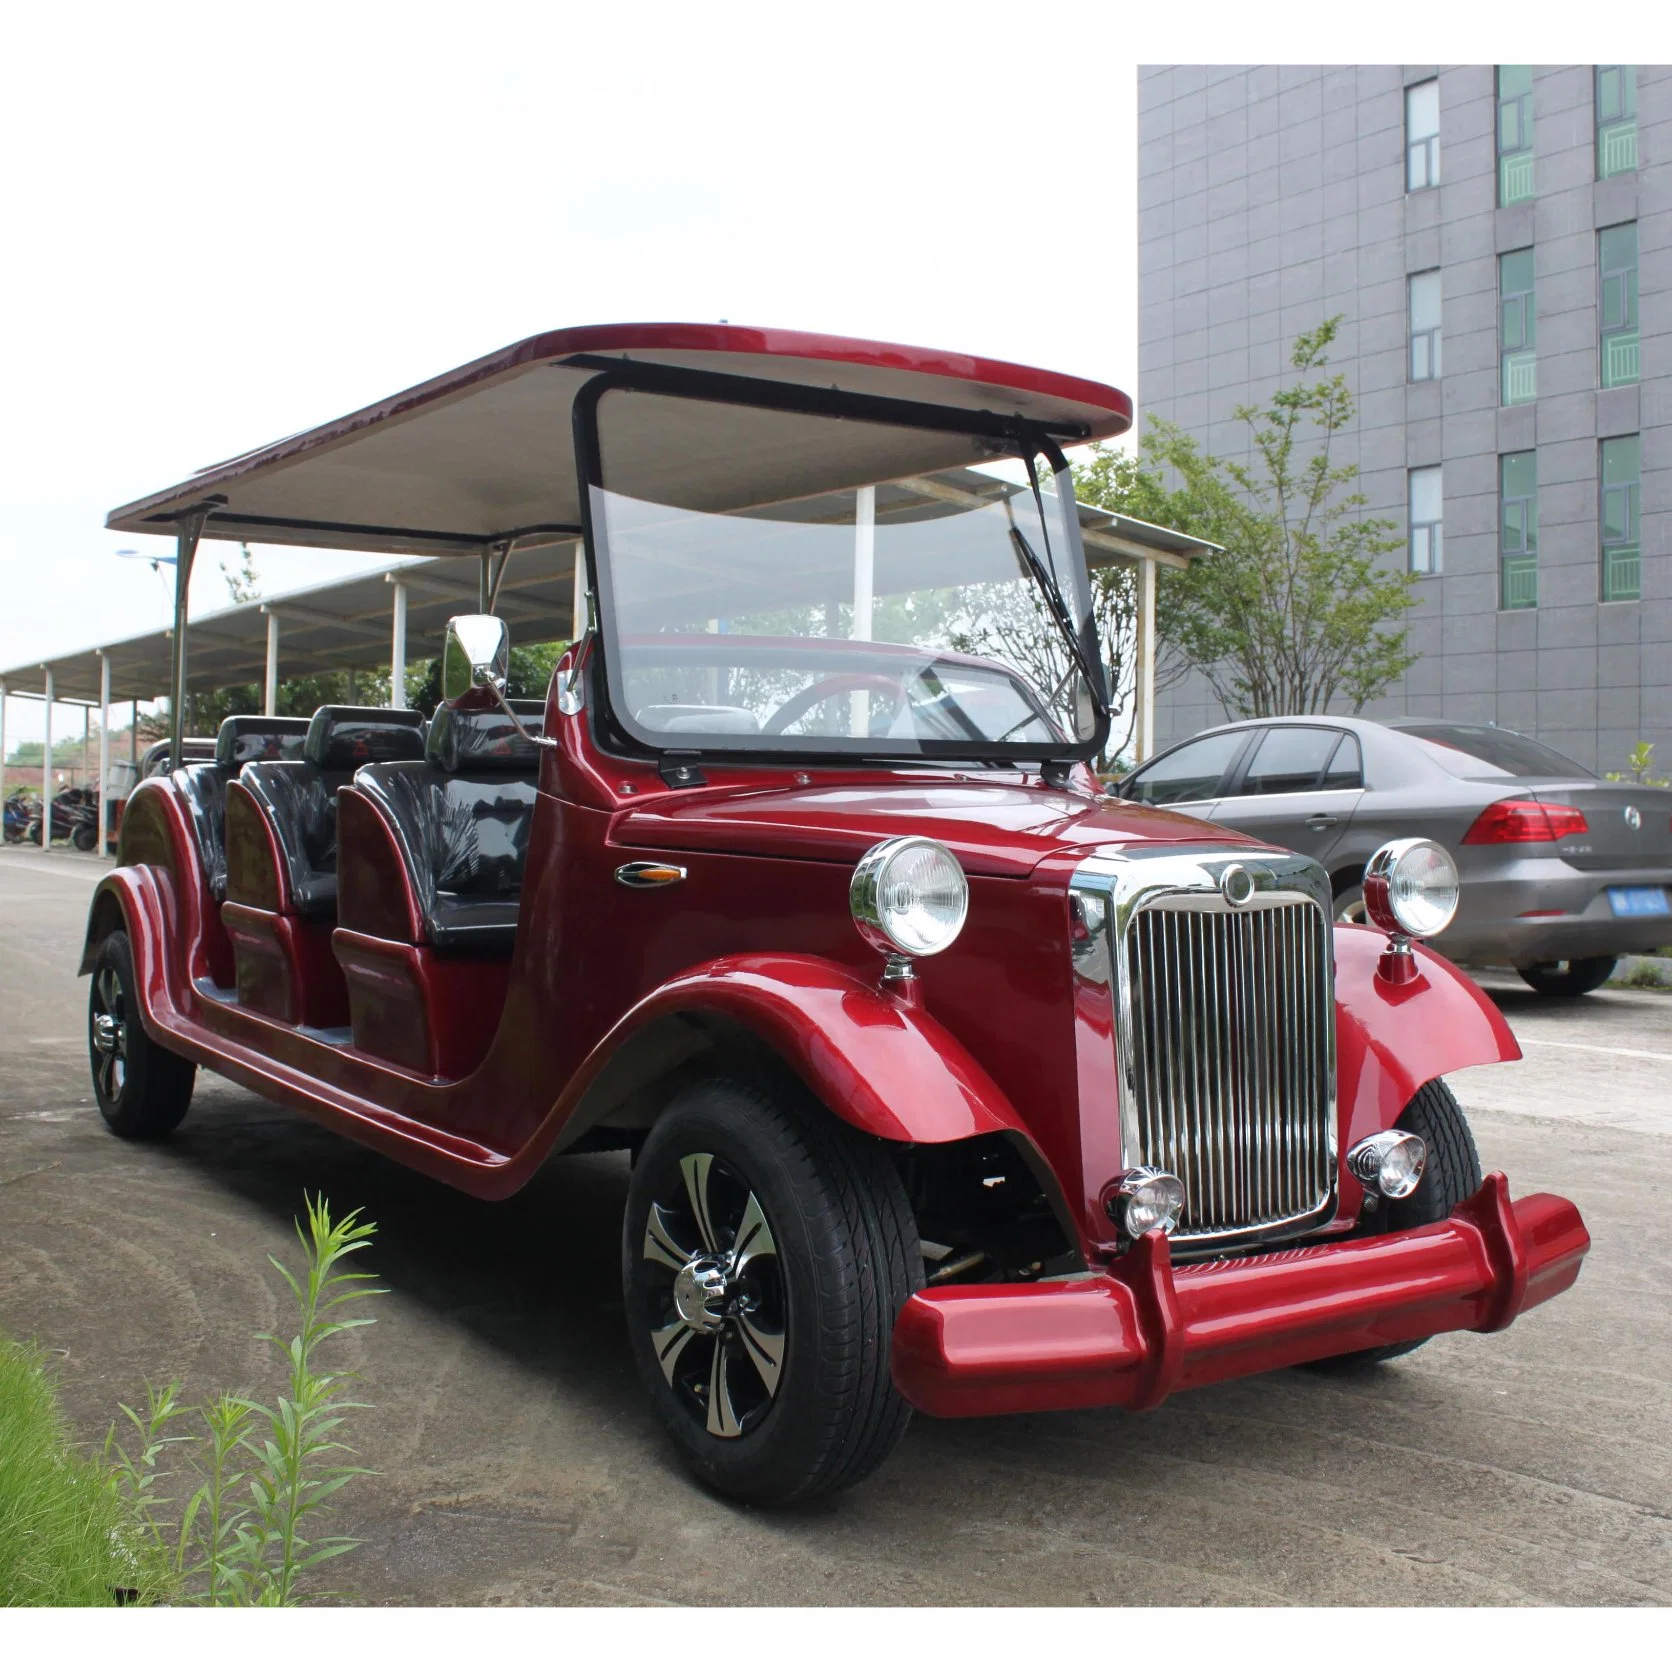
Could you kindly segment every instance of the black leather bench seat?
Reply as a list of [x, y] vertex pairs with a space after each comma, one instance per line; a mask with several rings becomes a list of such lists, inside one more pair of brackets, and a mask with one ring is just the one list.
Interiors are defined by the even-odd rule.
[[228, 715], [218, 730], [213, 761], [183, 765], [172, 776], [190, 812], [206, 883], [213, 900], [223, 902], [226, 896], [227, 871], [225, 841], [226, 784], [250, 762], [299, 761], [310, 722], [306, 719], [272, 716]]
[[[439, 951], [507, 956], [513, 947], [536, 799], [538, 748], [524, 739], [500, 709], [461, 710], [442, 705], [431, 722], [424, 763], [364, 767], [355, 775], [354, 786], [376, 804], [397, 837], [429, 942]], [[531, 713], [524, 722], [537, 729], [538, 719]]]
[[426, 725], [418, 712], [326, 704], [316, 711], [308, 727], [300, 761], [254, 763], [243, 770], [240, 781], [264, 812], [277, 838], [292, 905], [301, 917], [334, 917], [337, 903], [337, 824], [335, 792], [365, 763], [422, 760]]

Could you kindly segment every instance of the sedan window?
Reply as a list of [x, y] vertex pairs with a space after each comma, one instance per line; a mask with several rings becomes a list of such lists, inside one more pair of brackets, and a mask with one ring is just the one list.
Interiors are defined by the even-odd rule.
[[1592, 773], [1556, 751], [1522, 734], [1496, 727], [1432, 723], [1409, 723], [1393, 727], [1427, 746], [1424, 751], [1455, 776], [1465, 778], [1593, 778]]
[[1190, 741], [1140, 770], [1127, 784], [1124, 798], [1154, 805], [1161, 805], [1207, 799], [1215, 795], [1226, 770], [1245, 743], [1247, 732], [1223, 732]]
[[1327, 790], [1354, 790], [1363, 788], [1362, 752], [1358, 740], [1352, 733], [1344, 733], [1325, 773], [1321, 788]]
[[1244, 777], [1240, 793], [1247, 795], [1267, 795], [1305, 792], [1317, 789], [1341, 739], [1340, 732], [1311, 727], [1279, 726], [1268, 730], [1255, 752]]

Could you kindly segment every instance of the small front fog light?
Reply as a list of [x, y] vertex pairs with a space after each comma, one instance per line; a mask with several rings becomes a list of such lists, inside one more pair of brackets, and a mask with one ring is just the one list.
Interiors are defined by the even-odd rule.
[[1178, 1224], [1185, 1208], [1185, 1191], [1181, 1179], [1153, 1167], [1138, 1167], [1117, 1178], [1104, 1192], [1105, 1209], [1112, 1221], [1135, 1241], [1154, 1229], [1170, 1234]]
[[1351, 1171], [1366, 1187], [1389, 1199], [1400, 1199], [1410, 1196], [1419, 1186], [1427, 1159], [1426, 1143], [1420, 1136], [1390, 1128], [1363, 1140], [1349, 1152], [1348, 1161]]

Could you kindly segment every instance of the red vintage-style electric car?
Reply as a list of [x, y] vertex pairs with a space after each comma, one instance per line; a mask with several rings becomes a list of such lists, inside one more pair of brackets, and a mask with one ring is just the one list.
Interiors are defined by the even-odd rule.
[[[201, 1064], [471, 1193], [502, 1198], [560, 1151], [620, 1147], [632, 1155], [621, 1263], [631, 1345], [649, 1395], [690, 1467], [724, 1493], [781, 1504], [856, 1482], [888, 1455], [914, 1407], [943, 1416], [1157, 1403], [1172, 1391], [1301, 1362], [1386, 1359], [1443, 1330], [1494, 1330], [1573, 1283], [1589, 1239], [1573, 1205], [1487, 1179], [1443, 1073], [1519, 1055], [1500, 1014], [1470, 981], [1419, 943], [1455, 909], [1455, 873], [1443, 851], [1413, 839], [1376, 855], [1364, 888], [1374, 928], [1332, 924], [1330, 881], [1314, 862], [1179, 815], [1104, 798], [1090, 770], [1111, 720], [1065, 446], [1123, 432], [1131, 406], [1115, 389], [1017, 366], [891, 345], [724, 326], [629, 326], [544, 335], [113, 513], [114, 528], [178, 532], [182, 594], [198, 536], [484, 557], [482, 612], [450, 624], [436, 714], [353, 708], [227, 721], [214, 759], [140, 784], [122, 822], [120, 864], [97, 889], [85, 944], [94, 1086], [107, 1123], [127, 1138], [164, 1134], [183, 1117]], [[527, 547], [575, 555], [576, 636], [539, 711], [503, 699], [507, 630], [487, 605]]]

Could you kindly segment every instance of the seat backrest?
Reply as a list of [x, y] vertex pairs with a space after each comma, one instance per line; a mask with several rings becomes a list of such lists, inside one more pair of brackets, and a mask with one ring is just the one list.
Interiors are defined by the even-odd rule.
[[364, 763], [422, 759], [426, 725], [418, 712], [326, 704], [317, 710], [308, 726], [299, 762], [256, 761], [245, 767], [239, 776], [274, 829], [286, 871], [291, 904], [303, 916], [328, 916], [336, 907], [337, 826], [335, 792]]
[[508, 950], [514, 931], [536, 800], [539, 747], [523, 737], [502, 710], [440, 706], [431, 722], [424, 763], [368, 766], [356, 774], [353, 786], [376, 804], [395, 835], [429, 939], [436, 947]]
[[300, 718], [240, 715], [226, 717], [217, 732], [214, 761], [184, 765], [172, 775], [191, 816], [205, 881], [214, 900], [223, 901], [226, 895], [225, 798], [226, 783], [251, 761], [299, 760], [310, 722]]

